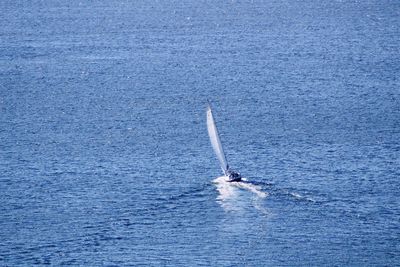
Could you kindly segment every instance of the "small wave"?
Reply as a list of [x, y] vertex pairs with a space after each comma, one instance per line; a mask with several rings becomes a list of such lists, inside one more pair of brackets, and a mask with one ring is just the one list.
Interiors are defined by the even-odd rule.
[[259, 198], [255, 200], [254, 201], [253, 205], [262, 215], [270, 217], [272, 214], [269, 209], [268, 210], [265, 206], [264, 208], [263, 202], [259, 201], [262, 199]]
[[289, 195], [297, 199], [305, 201], [316, 202], [314, 199], [309, 197], [300, 195], [299, 193], [293, 192], [289, 192]]

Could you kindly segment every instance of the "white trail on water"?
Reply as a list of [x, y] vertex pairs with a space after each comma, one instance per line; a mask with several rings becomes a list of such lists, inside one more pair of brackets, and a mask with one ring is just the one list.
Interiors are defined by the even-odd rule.
[[258, 197], [261, 198], [266, 198], [268, 195], [268, 193], [262, 191], [260, 186], [254, 185], [250, 183], [246, 182], [246, 178], [242, 178], [243, 180], [244, 181], [236, 182], [229, 182], [229, 177], [225, 176], [222, 176], [217, 178], [213, 181], [216, 185], [217, 189], [220, 194], [217, 198], [222, 201], [234, 198], [238, 195], [238, 193], [237, 189], [243, 189], [253, 193]]

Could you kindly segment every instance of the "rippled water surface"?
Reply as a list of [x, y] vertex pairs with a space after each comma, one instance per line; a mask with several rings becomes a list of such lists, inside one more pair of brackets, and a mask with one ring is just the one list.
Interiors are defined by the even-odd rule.
[[[0, 266], [62, 265], [73, 266], [189, 266], [193, 265], [214, 266], [394, 266], [400, 264], [400, 158], [400, 44], [400, 5], [398, 1], [312, 1], [7, 1], [1, 1], [0, 35]], [[231, 184], [224, 182], [207, 136], [205, 111], [207, 98], [211, 101], [229, 163], [247, 178], [248, 182]]]

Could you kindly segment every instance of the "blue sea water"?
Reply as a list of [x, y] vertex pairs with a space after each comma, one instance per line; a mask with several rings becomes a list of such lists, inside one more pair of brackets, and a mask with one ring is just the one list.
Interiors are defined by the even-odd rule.
[[[0, 197], [0, 266], [141, 266], [400, 266], [400, 81], [400, 2], [391, 0], [283, 1], [270, 0], [238, 1], [9, 1], [0, 2]], [[207, 99], [211, 101], [228, 161], [267, 197], [262, 197], [248, 189], [227, 185], [228, 195], [213, 182], [221, 173], [207, 135], [205, 110]]]

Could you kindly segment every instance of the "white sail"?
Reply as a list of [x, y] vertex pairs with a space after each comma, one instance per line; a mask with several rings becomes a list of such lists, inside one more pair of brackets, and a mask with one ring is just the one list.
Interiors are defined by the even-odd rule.
[[212, 113], [211, 108], [208, 104], [207, 113], [207, 127], [211, 143], [215, 153], [220, 163], [220, 165], [225, 175], [227, 174], [228, 166], [227, 162], [222, 146], [218, 133], [214, 119]]

